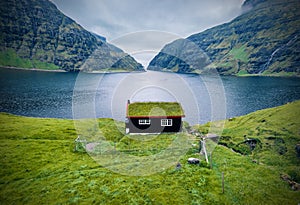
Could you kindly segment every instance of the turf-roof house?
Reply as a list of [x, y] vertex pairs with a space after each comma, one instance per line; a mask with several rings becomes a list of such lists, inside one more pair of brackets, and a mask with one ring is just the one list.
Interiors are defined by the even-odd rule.
[[181, 106], [178, 102], [136, 102], [132, 103], [131, 104], [129, 100], [127, 104], [126, 121], [126, 134], [135, 133], [151, 133], [174, 132], [180, 132], [182, 127], [182, 119], [184, 116], [184, 112]]

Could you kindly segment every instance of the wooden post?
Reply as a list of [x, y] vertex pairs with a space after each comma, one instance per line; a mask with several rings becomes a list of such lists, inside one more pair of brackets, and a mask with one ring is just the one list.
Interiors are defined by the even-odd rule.
[[206, 162], [209, 163], [208, 160], [208, 158], [206, 148], [205, 139], [203, 139], [202, 144], [202, 148], [204, 152], [205, 156]]
[[212, 169], [212, 152], [210, 152], [210, 169]]
[[222, 192], [224, 195], [224, 172], [222, 172]]

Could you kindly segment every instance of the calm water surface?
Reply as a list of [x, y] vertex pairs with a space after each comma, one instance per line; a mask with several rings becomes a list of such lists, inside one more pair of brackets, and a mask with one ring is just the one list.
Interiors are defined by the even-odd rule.
[[16, 70], [0, 68], [0, 112], [6, 112], [20, 115], [36, 117], [67, 118], [102, 117], [107, 117], [124, 121], [125, 115], [126, 100], [137, 101], [178, 101], [182, 103], [186, 116], [186, 120], [192, 124], [201, 123], [213, 120], [243, 115], [258, 110], [276, 106], [300, 99], [300, 78], [257, 77], [218, 77], [181, 74], [163, 73], [157, 72], [110, 74], [94, 74], [58, 73]]

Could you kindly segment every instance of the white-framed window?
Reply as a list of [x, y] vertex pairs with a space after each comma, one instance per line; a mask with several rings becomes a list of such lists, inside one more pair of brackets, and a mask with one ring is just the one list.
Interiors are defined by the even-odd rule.
[[161, 126], [172, 126], [172, 119], [161, 119]]
[[151, 120], [149, 119], [139, 119], [139, 125], [150, 125], [151, 124]]

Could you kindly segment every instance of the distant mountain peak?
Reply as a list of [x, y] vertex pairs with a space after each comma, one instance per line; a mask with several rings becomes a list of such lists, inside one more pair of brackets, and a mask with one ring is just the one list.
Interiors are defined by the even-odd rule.
[[102, 41], [106, 42], [106, 38], [100, 35], [93, 32], [90, 33], [92, 34], [97, 38]]
[[[84, 66], [88, 71], [97, 70], [126, 70], [128, 71], [143, 70], [142, 65], [138, 63], [129, 55], [107, 43], [105, 38], [101, 36], [88, 31], [58, 10], [56, 6], [48, 0], [6, 0], [0, 2], [0, 28], [1, 32], [0, 39], [0, 66], [10, 66], [28, 68], [57, 69], [61, 69], [69, 71], [76, 71], [81, 70], [86, 61], [96, 53], [98, 58], [93, 58], [93, 62], [90, 67]], [[103, 65], [94, 67], [92, 65]]]
[[[181, 60], [178, 60], [178, 56], [191, 56], [191, 50], [175, 41], [165, 46], [153, 59], [150, 63], [149, 69], [158, 69], [162, 71], [185, 72], [192, 72], [201, 73], [210, 71], [215, 68], [220, 74], [233, 75], [277, 75], [300, 76], [300, 57], [299, 53], [300, 43], [300, 32], [299, 28], [300, 10], [299, 0], [246, 0], [243, 5], [244, 13], [234, 19], [230, 22], [214, 27], [202, 32], [191, 35], [187, 39], [199, 47], [208, 57], [210, 61], [206, 66], [195, 66]], [[163, 51], [168, 48], [171, 48], [179, 52], [174, 56], [166, 55]]]
[[255, 7], [256, 7], [262, 3], [269, 1], [267, 0], [245, 0], [242, 6], [243, 11], [248, 11]]

